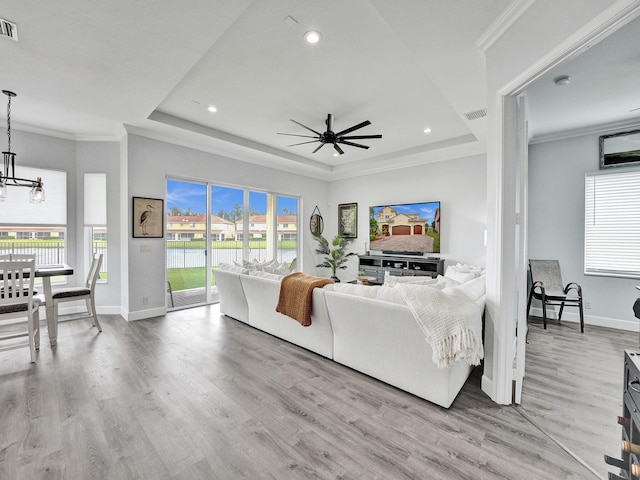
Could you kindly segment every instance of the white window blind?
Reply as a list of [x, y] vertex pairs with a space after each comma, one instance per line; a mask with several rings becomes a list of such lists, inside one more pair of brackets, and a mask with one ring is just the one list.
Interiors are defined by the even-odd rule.
[[84, 178], [84, 220], [85, 226], [98, 225], [107, 225], [107, 208], [106, 203], [107, 199], [106, 190], [106, 173], [85, 173]]
[[10, 225], [19, 224], [42, 225], [67, 225], [67, 182], [66, 172], [19, 166], [15, 166], [15, 173], [17, 177], [33, 179], [41, 176], [45, 192], [45, 201], [41, 203], [29, 203], [29, 188], [21, 187], [8, 187], [8, 192], [4, 203], [1, 208], [0, 223]]
[[586, 174], [585, 181], [585, 274], [640, 278], [640, 170], [631, 172], [600, 174]]

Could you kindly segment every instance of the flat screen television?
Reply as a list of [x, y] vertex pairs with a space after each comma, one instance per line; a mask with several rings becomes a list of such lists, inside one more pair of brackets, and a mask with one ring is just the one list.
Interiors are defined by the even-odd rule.
[[370, 207], [370, 250], [388, 254], [403, 255], [401, 254], [418, 255], [440, 253], [440, 202], [391, 204]]

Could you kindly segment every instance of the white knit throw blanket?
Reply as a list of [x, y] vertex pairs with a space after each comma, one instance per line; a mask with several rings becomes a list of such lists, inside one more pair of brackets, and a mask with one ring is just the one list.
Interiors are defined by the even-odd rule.
[[457, 291], [445, 291], [427, 286], [407, 284], [397, 284], [395, 288], [399, 288], [418, 324], [426, 336], [426, 341], [431, 345], [433, 352], [432, 359], [438, 368], [444, 368], [458, 361], [465, 361], [471, 365], [478, 365], [484, 354], [482, 342], [482, 309], [461, 292]]

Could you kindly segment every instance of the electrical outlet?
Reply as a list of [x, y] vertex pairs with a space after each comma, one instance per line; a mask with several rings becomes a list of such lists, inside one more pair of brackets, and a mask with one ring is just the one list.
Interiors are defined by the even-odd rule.
[[142, 299], [143, 306], [144, 305], [148, 305], [149, 301], [149, 300], [147, 296], [143, 296]]
[[592, 305], [590, 301], [586, 301], [585, 304], [585, 308], [587, 309], [591, 309], [592, 307]]

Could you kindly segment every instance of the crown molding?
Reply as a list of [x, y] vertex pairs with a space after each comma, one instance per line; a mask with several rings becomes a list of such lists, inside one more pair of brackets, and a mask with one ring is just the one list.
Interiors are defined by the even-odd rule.
[[[12, 130], [15, 130], [47, 136], [57, 138], [68, 140], [75, 140], [75, 136], [73, 134], [69, 133], [41, 127], [34, 126], [29, 124], [18, 123], [14, 121], [12, 123]], [[7, 125], [6, 120], [3, 120], [0, 124], [4, 129]]]
[[97, 135], [75, 135], [74, 140], [81, 142], [119, 142], [123, 136], [114, 134], [115, 135], [101, 135], [103, 136]]
[[[12, 124], [12, 130], [16, 130], [61, 139], [74, 141], [97, 142], [119, 142], [124, 134], [102, 135], [78, 135], [71, 133], [22, 123], [16, 123], [15, 120]], [[5, 128], [7, 125], [5, 119], [0, 123], [0, 127]]]
[[640, 118], [635, 119], [609, 123], [594, 126], [590, 126], [547, 134], [533, 136], [529, 141], [529, 145], [538, 144], [562, 140], [589, 135], [601, 135], [623, 131], [631, 129], [640, 129]]
[[476, 41], [476, 47], [485, 53], [494, 43], [502, 37], [505, 33], [524, 13], [536, 0], [514, 0]]

